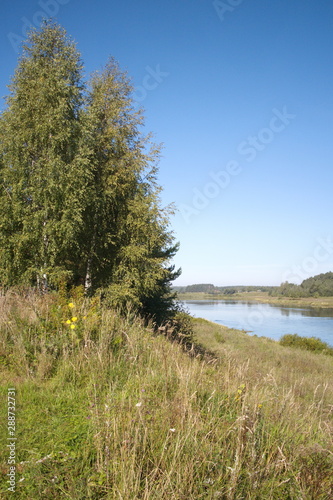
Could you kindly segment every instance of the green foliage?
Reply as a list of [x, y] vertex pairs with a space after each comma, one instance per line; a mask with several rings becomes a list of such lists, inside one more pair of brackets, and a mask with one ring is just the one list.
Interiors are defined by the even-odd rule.
[[278, 295], [282, 296], [295, 298], [310, 297], [318, 298], [319, 297], [329, 297], [333, 296], [333, 272], [329, 272], [321, 274], [309, 278], [305, 280], [299, 285], [293, 284], [288, 282], [282, 283], [279, 287], [275, 289], [273, 295]]
[[281, 345], [286, 346], [298, 348], [319, 353], [319, 352], [333, 356], [333, 348], [329, 346], [326, 342], [321, 341], [319, 338], [313, 337], [302, 337], [296, 334], [287, 334], [282, 336], [279, 342]]
[[187, 286], [184, 290], [181, 291], [188, 293], [186, 292], [202, 292], [209, 293], [214, 291], [215, 287], [213, 284], [195, 284]]
[[302, 282], [301, 287], [303, 290], [311, 296], [323, 297], [326, 296], [333, 296], [333, 272], [329, 272], [317, 275], [313, 277], [307, 279]]
[[192, 316], [181, 310], [179, 310], [174, 316], [173, 320], [175, 327], [175, 333], [179, 340], [183, 343], [189, 345], [195, 342], [194, 333], [194, 325]]
[[131, 95], [133, 90], [126, 75], [111, 58], [101, 73], [95, 73], [87, 85], [82, 78], [82, 64], [77, 49], [64, 30], [51, 21], [45, 21], [40, 30], [31, 31], [11, 84], [7, 107], [0, 117], [0, 285], [5, 288], [20, 284], [31, 285], [42, 291], [58, 289], [65, 283], [69, 286], [84, 285], [86, 292], [92, 294], [97, 291], [108, 296], [111, 305], [126, 308], [129, 302], [141, 312], [161, 321], [172, 303], [171, 282], [180, 274], [169, 263], [178, 248], [169, 227], [169, 219], [173, 212], [173, 207], [161, 207], [156, 176], [160, 148], [142, 134], [143, 117], [141, 111], [135, 111]]
[[78, 137], [80, 133], [79, 112], [82, 101], [81, 74], [82, 66], [74, 44], [66, 38], [64, 31], [51, 23], [47, 23], [41, 32], [32, 30], [10, 86], [11, 93], [7, 100], [7, 109], [2, 113], [0, 122], [1, 186], [0, 200], [1, 210], [0, 232], [1, 264], [1, 283], [7, 287], [21, 282], [33, 282], [46, 286], [47, 274], [71, 273], [75, 256], [76, 239], [82, 220], [79, 198], [83, 196], [86, 183], [84, 177], [78, 149]]

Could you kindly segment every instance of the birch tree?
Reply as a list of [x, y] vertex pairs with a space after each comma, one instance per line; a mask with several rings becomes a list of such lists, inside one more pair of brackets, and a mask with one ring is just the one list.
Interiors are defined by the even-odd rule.
[[122, 307], [131, 302], [141, 313], [156, 317], [162, 316], [172, 303], [171, 282], [180, 273], [174, 270], [171, 260], [177, 250], [169, 223], [173, 207], [162, 207], [159, 196], [160, 190], [157, 180], [157, 164], [161, 149], [142, 133], [143, 114], [133, 106], [133, 89], [127, 76], [111, 58], [102, 71], [93, 75], [87, 85], [83, 80], [81, 59], [75, 45], [62, 28], [53, 22], [46, 21], [40, 30], [31, 30], [11, 83], [7, 106], [0, 118], [0, 283], [6, 287], [22, 283], [32, 285], [44, 292], [57, 287], [62, 280], [69, 285], [84, 285], [87, 293], [101, 292], [114, 305]]
[[47, 288], [56, 276], [73, 274], [75, 261], [78, 254], [77, 237], [82, 226], [82, 206], [80, 201], [88, 181], [83, 163], [80, 159], [78, 146], [81, 132], [80, 117], [82, 102], [82, 63], [74, 44], [60, 27], [47, 21], [41, 31], [31, 31], [10, 86], [10, 94], [7, 100], [7, 107], [2, 114], [0, 123], [1, 151], [1, 230], [0, 234], [2, 281], [9, 285], [27, 281], [34, 282], [39, 288]]

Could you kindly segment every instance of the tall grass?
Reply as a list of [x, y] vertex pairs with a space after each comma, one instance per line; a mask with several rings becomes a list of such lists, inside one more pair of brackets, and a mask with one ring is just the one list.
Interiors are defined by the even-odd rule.
[[[327, 500], [333, 497], [333, 419], [333, 359], [329, 356], [294, 350], [267, 339], [260, 339], [201, 320], [195, 322], [197, 341], [217, 353], [216, 357], [189, 356], [180, 345], [155, 334], [129, 311], [127, 317], [120, 317], [115, 311], [104, 309], [97, 299], [86, 300], [78, 293], [69, 299], [56, 295], [44, 297], [11, 295], [1, 298], [0, 325], [1, 399], [5, 402], [8, 387], [17, 387], [17, 473], [16, 498], [25, 499], [198, 499], [310, 499]], [[4, 477], [1, 489], [1, 498], [11, 498], [6, 486], [7, 462], [5, 426], [1, 434], [1, 460]], [[7, 418], [5, 405], [1, 405], [3, 421]]]

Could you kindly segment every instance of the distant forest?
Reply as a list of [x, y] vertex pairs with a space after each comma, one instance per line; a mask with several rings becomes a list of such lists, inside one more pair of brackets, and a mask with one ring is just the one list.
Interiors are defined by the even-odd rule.
[[237, 293], [246, 292], [261, 291], [270, 292], [274, 287], [275, 289], [278, 287], [264, 286], [216, 286], [212, 284], [195, 284], [181, 287], [177, 286], [173, 289], [180, 293], [194, 293], [198, 292], [210, 294], [215, 295], [221, 294], [228, 295], [232, 295]]
[[275, 296], [281, 296], [297, 298], [306, 297], [322, 297], [333, 296], [333, 272], [329, 272], [321, 274], [309, 278], [305, 280], [299, 285], [292, 284], [287, 282], [283, 283], [278, 287], [272, 290], [271, 294]]
[[287, 282], [283, 283], [278, 287], [270, 286], [216, 286], [212, 284], [196, 284], [180, 287], [174, 287], [174, 290], [180, 293], [194, 293], [199, 292], [214, 295], [233, 295], [237, 293], [248, 292], [267, 292], [272, 296], [280, 296], [296, 298], [309, 297], [320, 297], [333, 296], [333, 272], [327, 272], [327, 273], [316, 275], [305, 280], [299, 285]]

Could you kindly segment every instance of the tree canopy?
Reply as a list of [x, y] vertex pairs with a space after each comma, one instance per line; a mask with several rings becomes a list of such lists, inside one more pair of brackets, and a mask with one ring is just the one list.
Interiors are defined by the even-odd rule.
[[275, 294], [284, 296], [289, 297], [297, 298], [302, 297], [318, 297], [333, 296], [333, 272], [327, 272], [306, 279], [299, 285], [287, 282], [283, 283], [276, 289]]
[[102, 289], [110, 298], [111, 302], [120, 305], [130, 301], [144, 312], [154, 315], [172, 302], [171, 283], [179, 274], [170, 263], [178, 248], [168, 224], [174, 207], [161, 207], [157, 177], [157, 164], [161, 149], [142, 133], [143, 113], [135, 109], [132, 96], [133, 90], [126, 73], [122, 72], [114, 59], [110, 58], [103, 71], [95, 73], [87, 83], [83, 79], [83, 63], [74, 43], [60, 26], [52, 21], [45, 21], [40, 30], [33, 29], [29, 33], [9, 88], [10, 92], [0, 119], [0, 281], [3, 288], [19, 284], [28, 284], [42, 290], [57, 288], [62, 282], [71, 285], [83, 285], [89, 294]]

